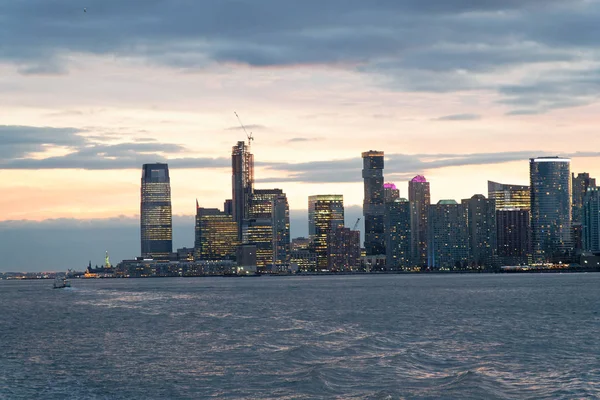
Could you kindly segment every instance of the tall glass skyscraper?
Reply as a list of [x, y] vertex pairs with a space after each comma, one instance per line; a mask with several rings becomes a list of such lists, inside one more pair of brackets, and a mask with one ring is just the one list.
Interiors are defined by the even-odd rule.
[[533, 262], [549, 262], [563, 259], [566, 254], [572, 250], [572, 232], [571, 228], [572, 220], [570, 159], [555, 157], [530, 158], [531, 221]]
[[328, 267], [328, 242], [330, 235], [334, 230], [344, 226], [344, 214], [343, 195], [315, 195], [308, 198], [309, 233], [317, 258], [317, 268], [325, 271]]
[[168, 164], [155, 163], [157, 164], [144, 164], [142, 173], [141, 184], [141, 201], [140, 214], [141, 236], [141, 255], [146, 258], [163, 259], [167, 259], [172, 252], [172, 216], [170, 182]]
[[215, 208], [207, 208], [197, 207], [195, 231], [195, 238], [194, 253], [196, 260], [235, 260], [237, 248], [239, 244], [237, 236], [238, 231], [237, 224], [232, 218], [232, 216]]
[[418, 175], [413, 178], [409, 183], [409, 201], [411, 209], [411, 254], [413, 258], [413, 264], [419, 266], [428, 266], [428, 217], [429, 219], [428, 209], [430, 205], [430, 185], [424, 176]]
[[363, 163], [362, 175], [364, 180], [364, 195], [363, 210], [365, 226], [365, 245], [366, 255], [385, 255], [385, 231], [384, 222], [385, 206], [383, 170], [384, 166], [384, 151], [370, 151], [362, 153]]
[[232, 149], [232, 203], [231, 208], [233, 219], [238, 225], [238, 239], [242, 240], [242, 229], [244, 225], [244, 221], [248, 218], [253, 190], [254, 174], [254, 158], [244, 141], [239, 141]]
[[595, 252], [600, 252], [600, 189], [596, 187], [590, 187], [587, 191], [583, 201], [583, 210], [582, 214], [583, 224], [584, 250]]

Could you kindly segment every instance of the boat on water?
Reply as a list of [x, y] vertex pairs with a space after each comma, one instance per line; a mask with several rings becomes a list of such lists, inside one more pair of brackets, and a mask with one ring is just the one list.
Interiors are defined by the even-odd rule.
[[69, 280], [65, 278], [62, 278], [56, 277], [53, 284], [53, 289], [58, 289], [62, 288], [71, 287], [70, 281]]

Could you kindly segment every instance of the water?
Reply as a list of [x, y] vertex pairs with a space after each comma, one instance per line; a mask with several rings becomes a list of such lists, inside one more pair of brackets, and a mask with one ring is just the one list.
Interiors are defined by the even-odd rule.
[[492, 275], [212, 278], [183, 278], [112, 280], [73, 280], [71, 289], [51, 290], [52, 281], [0, 281], [0, 399], [198, 399], [202, 398], [295, 399], [434, 399], [438, 398], [517, 399], [600, 398], [600, 274], [531, 274], [527, 275]]

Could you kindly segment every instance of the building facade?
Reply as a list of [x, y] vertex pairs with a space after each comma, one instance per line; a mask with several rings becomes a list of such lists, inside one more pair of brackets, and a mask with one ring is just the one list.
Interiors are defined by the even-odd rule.
[[197, 207], [195, 231], [194, 256], [195, 260], [228, 260], [235, 261], [236, 257], [236, 249], [239, 244], [237, 223], [233, 220], [232, 216], [215, 208], [207, 208]]
[[430, 185], [424, 176], [418, 175], [413, 178], [409, 183], [409, 200], [411, 211], [411, 254], [413, 258], [413, 264], [417, 266], [428, 266], [428, 224], [430, 200]]
[[463, 204], [459, 204], [453, 200], [440, 200], [438, 203], [429, 207], [429, 245], [428, 249], [429, 257], [429, 267], [436, 269], [444, 269], [449, 270], [467, 268], [469, 259], [469, 237], [468, 232], [467, 209]]
[[488, 198], [494, 201], [497, 210], [514, 209], [529, 210], [531, 205], [530, 196], [530, 186], [508, 184], [504, 184], [491, 181], [488, 181]]
[[576, 177], [574, 173], [572, 175], [572, 219], [573, 223], [581, 223], [583, 220], [583, 213], [584, 199], [588, 189], [592, 188], [596, 188], [596, 182], [595, 178], [590, 177], [589, 173], [579, 173]]
[[596, 187], [590, 187], [586, 193], [583, 203], [583, 232], [584, 250], [590, 252], [600, 252], [600, 189]]
[[141, 243], [141, 256], [145, 258], [162, 259], [167, 259], [171, 256], [172, 250], [172, 219], [171, 196], [170, 181], [168, 165], [160, 163], [154, 164], [144, 164], [142, 172], [141, 187], [140, 221]]
[[411, 212], [409, 200], [401, 198], [386, 203], [385, 221], [386, 241], [386, 268], [389, 270], [397, 270], [407, 268], [412, 265], [411, 248]]
[[379, 151], [362, 152], [363, 164], [362, 176], [364, 180], [364, 194], [363, 211], [365, 227], [365, 241], [364, 245], [367, 255], [380, 255], [385, 254], [385, 242], [384, 219], [385, 206], [383, 170], [384, 168], [384, 152]]
[[544, 262], [554, 262], [566, 260], [572, 251], [572, 216], [570, 159], [555, 157], [530, 158], [531, 222], [533, 261], [537, 263]]
[[474, 266], [485, 267], [489, 268], [496, 264], [497, 235], [496, 224], [496, 209], [494, 200], [486, 199], [482, 194], [477, 194], [468, 199], [462, 200], [462, 205], [466, 207], [467, 213], [468, 232], [469, 236], [470, 264]]
[[357, 271], [360, 266], [361, 251], [360, 240], [360, 231], [354, 231], [349, 228], [340, 227], [329, 233], [328, 246], [328, 271], [341, 272]]
[[387, 203], [392, 202], [400, 198], [400, 191], [394, 183], [384, 183], [384, 202]]
[[331, 232], [339, 228], [344, 226], [344, 214], [343, 195], [315, 195], [308, 198], [309, 233], [313, 249], [317, 256], [317, 270], [326, 270], [328, 267], [328, 259], [327, 255], [328, 247], [328, 242]]
[[252, 194], [253, 194], [254, 174], [254, 157], [250, 152], [250, 148], [243, 141], [239, 141], [232, 149], [232, 188], [231, 211], [234, 220], [238, 225], [238, 239], [242, 240], [242, 229], [244, 222], [248, 217], [250, 210]]
[[497, 252], [499, 265], [504, 266], [510, 266], [523, 265], [530, 262], [531, 255], [530, 212], [528, 209], [503, 209], [496, 211], [497, 239]]

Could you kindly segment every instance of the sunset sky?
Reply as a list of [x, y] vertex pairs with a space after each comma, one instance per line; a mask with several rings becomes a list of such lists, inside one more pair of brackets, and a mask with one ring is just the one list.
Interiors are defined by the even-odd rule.
[[[396, 183], [406, 198], [408, 178], [423, 173], [431, 183], [432, 200], [466, 198], [476, 193], [487, 194], [487, 180], [528, 185], [528, 157], [558, 154], [572, 158], [572, 171], [600, 176], [600, 136], [597, 132], [600, 109], [600, 0], [310, 0], [296, 1], [274, 0], [89, 0], [83, 3], [71, 0], [0, 0], [0, 221], [0, 238], [6, 255], [0, 271], [40, 263], [23, 252], [35, 243], [14, 237], [14, 231], [31, 232], [58, 219], [74, 224], [83, 219], [87, 230], [108, 222], [130, 224], [138, 216], [141, 167], [146, 162], [169, 162], [174, 215], [193, 215], [196, 197], [202, 207], [220, 207], [231, 194], [230, 148], [245, 137], [234, 114], [235, 110], [255, 136], [256, 188], [283, 188], [293, 210], [305, 210], [309, 194], [343, 193], [346, 206], [362, 205], [361, 152], [372, 149], [386, 151], [385, 179]], [[74, 262], [94, 257], [100, 263], [104, 250], [86, 244], [71, 250]], [[114, 242], [115, 261], [139, 251], [139, 237], [133, 237], [133, 250]], [[292, 237], [307, 233], [304, 226], [292, 228]], [[48, 267], [61, 268], [60, 261], [48, 261]], [[193, 244], [191, 236], [175, 246]], [[80, 234], [91, 234], [77, 224]]]

